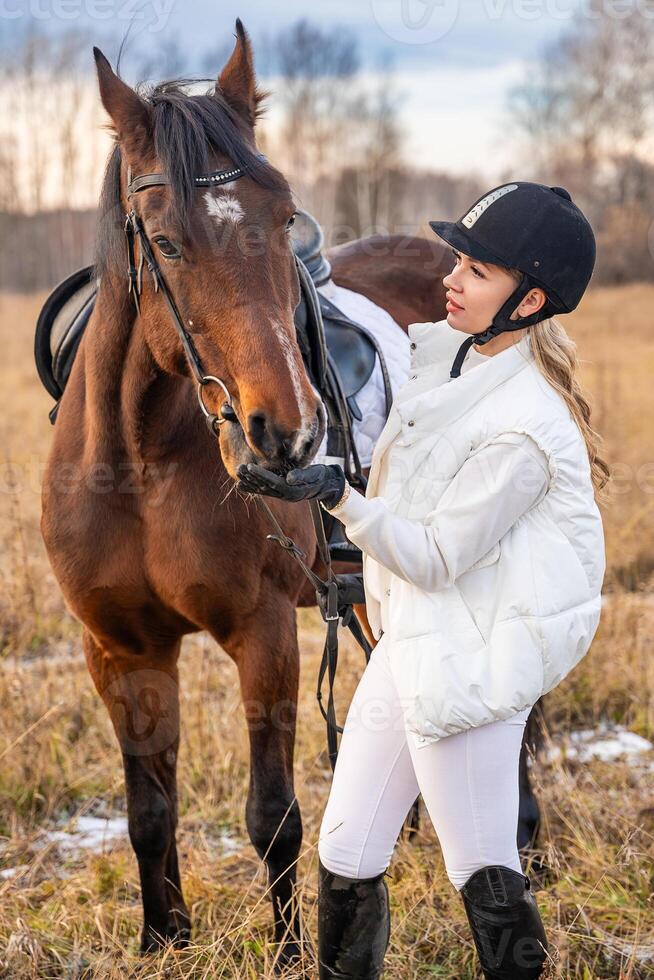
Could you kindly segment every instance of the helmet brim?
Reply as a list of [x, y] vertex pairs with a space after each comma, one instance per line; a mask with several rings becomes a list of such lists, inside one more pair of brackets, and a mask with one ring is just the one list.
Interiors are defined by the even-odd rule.
[[505, 264], [492, 252], [469, 237], [456, 223], [441, 221], [430, 221], [429, 225], [436, 234], [446, 242], [463, 253], [479, 261], [496, 265], [506, 268]]

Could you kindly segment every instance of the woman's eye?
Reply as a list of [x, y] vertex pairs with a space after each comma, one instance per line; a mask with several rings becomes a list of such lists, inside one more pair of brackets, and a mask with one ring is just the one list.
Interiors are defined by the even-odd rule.
[[[473, 273], [479, 278], [485, 279], [484, 275], [476, 266], [471, 266]], [[452, 251], [454, 257], [457, 264], [460, 262], [461, 257], [459, 253]]]
[[156, 236], [153, 240], [164, 257], [173, 259], [181, 257], [181, 252], [176, 245], [164, 236]]

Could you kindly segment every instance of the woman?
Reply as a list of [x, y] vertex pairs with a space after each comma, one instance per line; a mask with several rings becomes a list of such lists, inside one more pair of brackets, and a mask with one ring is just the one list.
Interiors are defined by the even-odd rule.
[[441, 844], [448, 876], [461, 895], [485, 977], [506, 980], [531, 980], [541, 975], [548, 953], [544, 929], [517, 851], [518, 763], [525, 720], [537, 699], [558, 684], [588, 650], [599, 622], [605, 562], [603, 528], [595, 496], [610, 475], [598, 452], [586, 402], [575, 378], [575, 346], [553, 315], [577, 307], [595, 266], [595, 240], [589, 223], [563, 188], [516, 181], [485, 193], [458, 222], [430, 222], [435, 232], [451, 246], [457, 263], [443, 281], [448, 291], [446, 320], [410, 325], [411, 377], [396, 397], [374, 454], [365, 497], [351, 492], [340, 466], [310, 466], [281, 478], [252, 463], [239, 469], [240, 489], [294, 500], [315, 497], [344, 524], [349, 539], [362, 548], [367, 615], [377, 642], [349, 708], [319, 840], [319, 977], [375, 979], [381, 975], [390, 926], [385, 875], [401, 827], [414, 798], [421, 793]]

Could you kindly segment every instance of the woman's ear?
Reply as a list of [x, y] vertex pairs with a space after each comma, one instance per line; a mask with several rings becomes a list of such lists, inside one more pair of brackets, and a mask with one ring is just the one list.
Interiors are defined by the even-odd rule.
[[516, 313], [518, 317], [527, 316], [538, 312], [544, 305], [547, 299], [546, 295], [542, 289], [534, 286], [524, 298], [516, 309]]

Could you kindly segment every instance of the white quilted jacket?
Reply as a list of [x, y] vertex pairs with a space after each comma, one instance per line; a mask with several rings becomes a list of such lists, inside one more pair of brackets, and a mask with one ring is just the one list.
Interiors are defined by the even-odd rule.
[[[593, 493], [586, 444], [563, 399], [544, 378], [534, 362], [528, 337], [489, 359], [487, 364], [449, 381], [449, 369], [464, 336], [445, 321], [410, 324], [411, 374], [419, 375], [398, 391], [387, 423], [375, 447], [365, 498], [354, 491], [336, 515], [344, 523], [348, 537], [362, 549], [368, 618], [375, 637], [383, 639], [405, 712], [407, 729], [417, 745], [496, 720], [506, 718], [530, 705], [560, 682], [587, 652], [599, 624], [605, 563], [603, 526]], [[449, 536], [446, 522], [439, 523], [438, 501], [466, 459], [504, 433], [527, 433], [548, 458], [550, 488], [490, 549], [470, 566], [460, 534]], [[372, 583], [380, 578], [373, 554], [383, 554], [408, 524], [418, 522], [431, 528], [450, 575], [444, 588], [429, 593], [415, 583], [429, 578], [429, 569], [417, 568], [413, 582], [384, 570], [391, 583], [388, 597], [376, 595]], [[381, 460], [393, 448], [389, 480], [401, 480], [401, 491], [375, 498]]]

